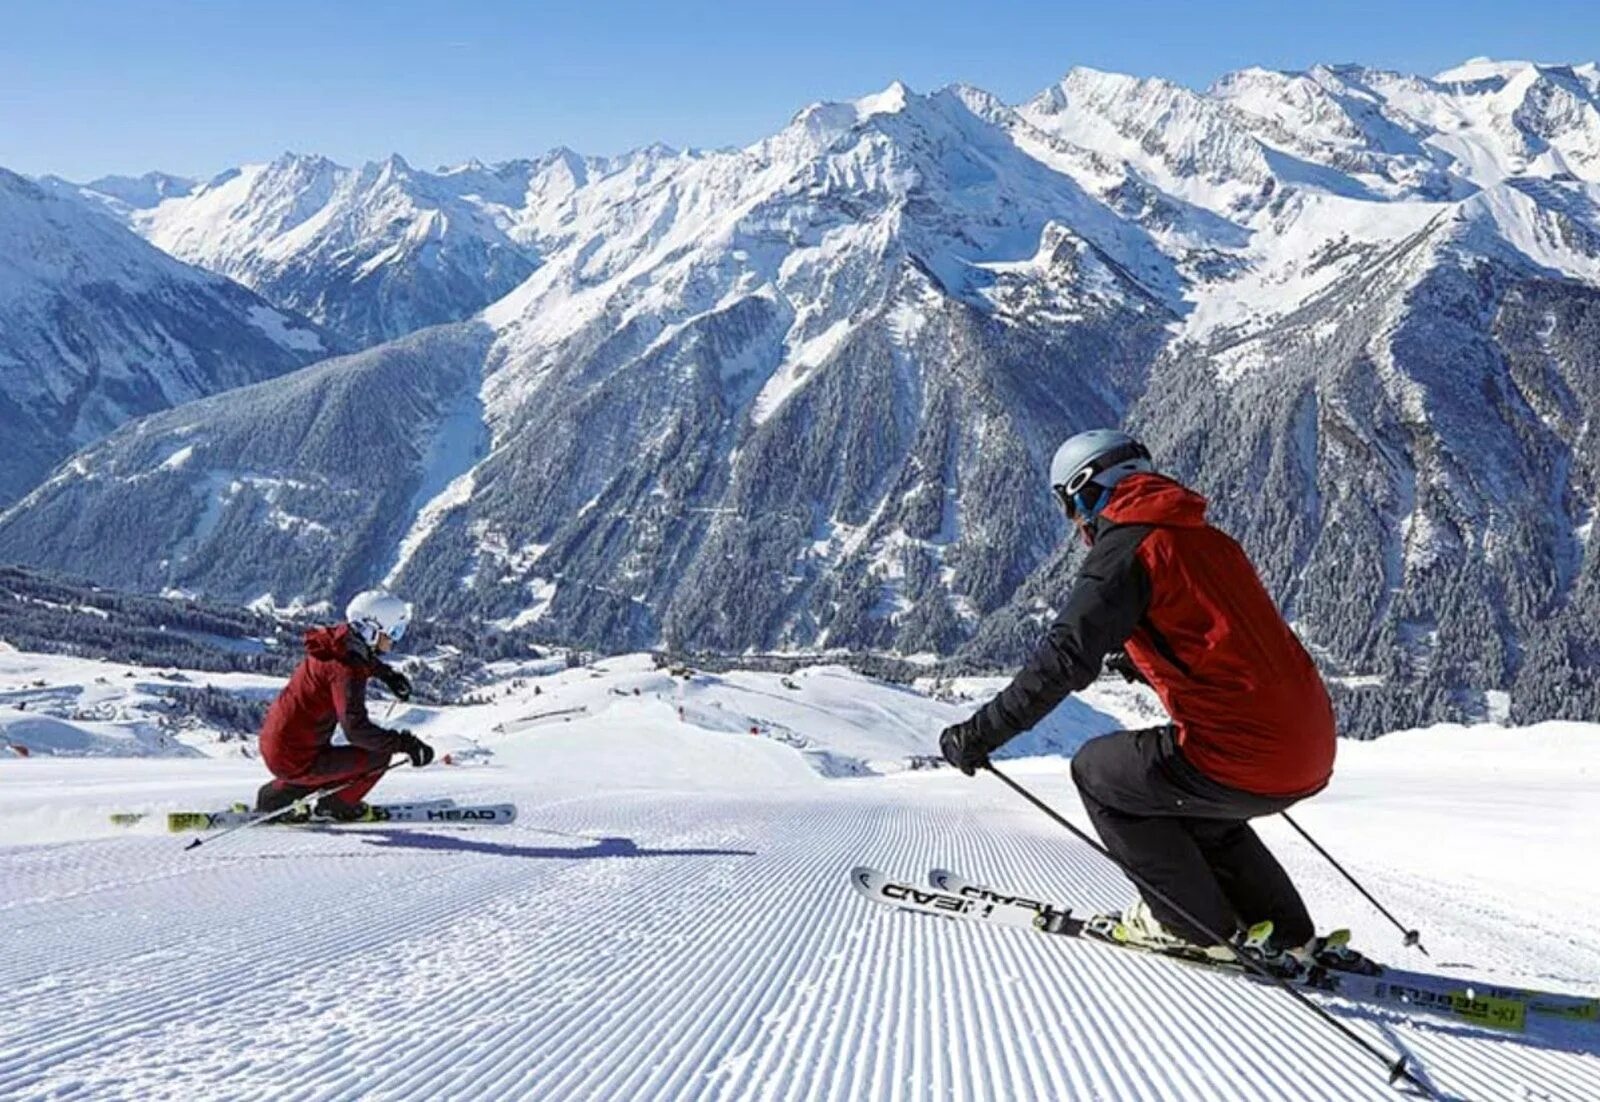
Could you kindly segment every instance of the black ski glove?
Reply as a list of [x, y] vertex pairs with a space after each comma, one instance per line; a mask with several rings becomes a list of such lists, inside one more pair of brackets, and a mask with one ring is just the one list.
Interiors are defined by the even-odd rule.
[[1106, 654], [1103, 664], [1106, 669], [1116, 673], [1125, 681], [1131, 684], [1147, 684], [1146, 679], [1132, 660], [1124, 650], [1119, 649]]
[[402, 702], [408, 702], [412, 695], [412, 684], [405, 674], [398, 670], [385, 664], [377, 663], [375, 675], [396, 699]]
[[973, 717], [963, 722], [946, 728], [940, 736], [940, 749], [945, 760], [968, 776], [973, 776], [977, 769], [987, 767], [989, 751], [982, 738], [977, 718]]
[[430, 764], [435, 759], [435, 753], [432, 747], [413, 734], [409, 731], [403, 731], [398, 734], [402, 743], [398, 751], [404, 753], [409, 757], [411, 764], [414, 768], [421, 768]]

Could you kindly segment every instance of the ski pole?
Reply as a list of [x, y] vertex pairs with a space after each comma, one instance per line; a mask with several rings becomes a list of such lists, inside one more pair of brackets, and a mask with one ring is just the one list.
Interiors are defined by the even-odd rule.
[[363, 773], [339, 783], [310, 793], [275, 811], [222, 830], [216, 834], [195, 838], [184, 847], [185, 852], [195, 849], [208, 841], [216, 840], [241, 830], [275, 820], [318, 799], [335, 794], [369, 777], [380, 776], [395, 767], [406, 764], [409, 759], [402, 759], [398, 762], [392, 761], [379, 768]]
[[983, 766], [1014, 791], [1119, 869], [1144, 892], [1163, 903], [1190, 925], [1226, 948], [1241, 965], [1279, 987], [1307, 1009], [1385, 1065], [1391, 1085], [1403, 1079], [1419, 1089], [1429, 1098], [1438, 1099], [1440, 1095], [1408, 1068], [1405, 1054], [1393, 1058], [1331, 1014], [1302, 991], [1245, 954], [1228, 938], [1220, 936], [1119, 859], [1096, 840], [1074, 825], [1028, 790], [986, 761]]
[[1297, 832], [1349, 882], [1370, 903], [1403, 934], [1406, 947], [1415, 947], [1425, 956], [1431, 956], [1420, 941], [1420, 931], [1416, 929], [1409, 929], [1387, 909], [1346, 869], [1285, 811], [1281, 816]]

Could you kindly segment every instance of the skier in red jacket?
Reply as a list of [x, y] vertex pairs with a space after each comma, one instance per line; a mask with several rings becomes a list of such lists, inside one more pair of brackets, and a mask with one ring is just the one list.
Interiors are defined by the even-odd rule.
[[[1060, 501], [1090, 549], [1061, 615], [1012, 683], [972, 718], [943, 732], [940, 745], [946, 759], [970, 775], [1002, 744], [1038, 723], [1069, 694], [1090, 685], [1104, 665], [1154, 688], [1172, 720], [1169, 725], [1093, 738], [1072, 759], [1072, 775], [1097, 833], [1113, 855], [1209, 929], [1230, 937], [1266, 919], [1273, 923], [1268, 952], [1296, 951], [1312, 940], [1315, 928], [1288, 875], [1249, 826], [1249, 819], [1282, 811], [1327, 785], [1334, 761], [1335, 727], [1329, 696], [1313, 662], [1278, 611], [1239, 544], [1206, 522], [1204, 498], [1154, 471], [1147, 449], [1124, 433], [1097, 429], [1071, 438], [1055, 454], [1050, 479]], [[1159, 949], [1211, 948], [1214, 940], [1153, 894], [1130, 905], [1117, 925], [1119, 938]]]
[[[321, 789], [349, 782], [344, 788], [319, 800], [313, 813], [339, 821], [357, 821], [369, 815], [364, 799], [396, 752], [406, 754], [416, 768], [431, 763], [434, 750], [408, 731], [390, 731], [371, 722], [366, 709], [366, 683], [371, 676], [381, 679], [400, 701], [408, 700], [412, 689], [405, 675], [378, 660], [402, 639], [412, 614], [409, 604], [382, 590], [370, 590], [357, 595], [347, 607], [346, 622], [305, 633], [306, 656], [268, 712], [259, 739], [260, 754], [275, 777], [258, 791], [256, 811], [275, 812]], [[348, 745], [333, 745], [335, 726], [343, 729]]]

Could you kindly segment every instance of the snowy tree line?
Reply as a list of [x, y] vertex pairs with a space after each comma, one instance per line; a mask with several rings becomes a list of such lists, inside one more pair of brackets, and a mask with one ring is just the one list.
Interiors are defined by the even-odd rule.
[[0, 566], [0, 639], [21, 650], [86, 657], [131, 664], [219, 672], [245, 672], [286, 675], [292, 669], [298, 649], [296, 625], [232, 606], [125, 593], [23, 568]]
[[258, 695], [251, 696], [212, 686], [194, 687], [175, 686], [162, 690], [162, 710], [175, 721], [191, 720], [220, 732], [223, 737], [253, 737], [259, 732], [270, 704]]
[[[300, 637], [316, 620], [272, 616], [218, 603], [123, 593], [76, 580], [18, 567], [0, 566], [0, 640], [21, 650], [89, 658], [148, 667], [209, 672], [245, 672], [287, 677], [303, 655]], [[536, 659], [542, 654], [525, 633], [467, 627], [418, 617], [407, 635], [405, 648], [393, 661], [407, 669], [419, 701], [455, 703], [488, 681], [487, 663]], [[175, 713], [198, 715], [222, 729], [254, 729], [264, 709], [254, 697], [214, 689], [177, 687], [167, 692]], [[426, 653], [426, 663], [407, 657]]]

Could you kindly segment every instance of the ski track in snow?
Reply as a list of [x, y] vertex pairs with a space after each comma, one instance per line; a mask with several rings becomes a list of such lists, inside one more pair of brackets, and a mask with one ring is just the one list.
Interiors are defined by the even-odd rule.
[[[845, 875], [858, 862], [919, 879], [935, 865], [1093, 905], [1121, 901], [1127, 888], [1099, 859], [982, 781], [911, 775], [753, 793], [472, 791], [473, 798], [518, 798], [519, 825], [478, 830], [249, 831], [189, 854], [177, 838], [144, 834], [0, 850], [0, 909], [9, 935], [0, 944], [0, 980], [18, 1011], [0, 1020], [0, 1096], [7, 1099], [680, 1098], [733, 1099], [1394, 1099], [1380, 1069], [1276, 990], [1087, 944], [893, 912], [859, 899]], [[1462, 1024], [1330, 1003], [1342, 1019], [1382, 1047], [1401, 1046], [1448, 1099], [1600, 1099], [1600, 1026], [1568, 1026], [1552, 1039], [1506, 1037]], [[1070, 806], [1060, 769], [1029, 775], [1048, 797]], [[1290, 869], [1320, 898], [1328, 874], [1294, 859]], [[1557, 968], [1592, 973], [1596, 951], [1575, 946]], [[1438, 888], [1385, 884], [1403, 908]], [[1483, 928], [1504, 919], [1486, 905]]]

